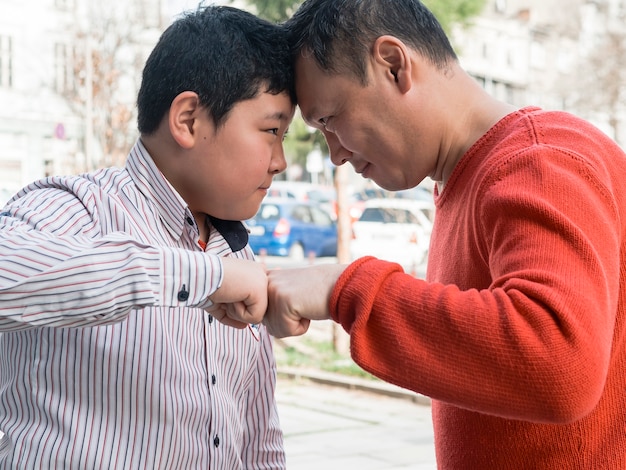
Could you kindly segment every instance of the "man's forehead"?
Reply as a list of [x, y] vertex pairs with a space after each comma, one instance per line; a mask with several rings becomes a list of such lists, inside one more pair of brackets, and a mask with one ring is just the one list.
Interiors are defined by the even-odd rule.
[[296, 95], [303, 119], [308, 123], [313, 122], [319, 111], [319, 102], [324, 92], [323, 88], [318, 86], [322, 78], [322, 72], [312, 58], [308, 58], [300, 57], [296, 63], [296, 72], [295, 76], [296, 82]]
[[296, 84], [301, 81], [306, 80], [307, 77], [318, 74], [322, 73], [321, 69], [314, 59], [310, 57], [299, 57], [295, 63], [295, 74]]
[[298, 98], [298, 107], [300, 108], [300, 112], [301, 116], [305, 123], [309, 125], [314, 126], [318, 124], [318, 120], [322, 115], [320, 108], [316, 102], [314, 97], [303, 99]]

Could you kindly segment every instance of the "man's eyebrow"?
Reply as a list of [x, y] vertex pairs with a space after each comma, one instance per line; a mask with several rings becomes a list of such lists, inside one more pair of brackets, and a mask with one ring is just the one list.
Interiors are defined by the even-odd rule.
[[307, 114], [303, 113], [301, 108], [300, 107], [301, 115], [301, 116], [305, 123], [310, 124], [317, 124], [317, 122], [313, 120], [312, 116], [314, 116], [318, 113], [316, 108], [312, 108]]

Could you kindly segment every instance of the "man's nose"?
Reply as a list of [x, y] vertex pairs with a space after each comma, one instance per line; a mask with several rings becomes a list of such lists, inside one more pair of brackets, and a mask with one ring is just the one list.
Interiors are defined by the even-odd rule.
[[331, 162], [336, 166], [342, 165], [348, 161], [350, 156], [350, 152], [342, 146], [339, 140], [336, 135], [331, 132], [323, 132], [329, 148]]

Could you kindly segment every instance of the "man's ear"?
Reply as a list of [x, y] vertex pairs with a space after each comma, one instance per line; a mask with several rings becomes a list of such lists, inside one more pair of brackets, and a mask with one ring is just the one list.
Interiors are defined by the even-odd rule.
[[193, 128], [196, 122], [198, 112], [200, 112], [200, 104], [198, 95], [194, 92], [190, 91], [184, 91], [175, 97], [170, 107], [168, 118], [169, 129], [174, 140], [183, 148], [188, 149], [193, 147], [196, 136], [196, 129]]
[[394, 36], [386, 35], [379, 37], [375, 42], [373, 48], [373, 58], [375, 62], [384, 69], [388, 78], [394, 81], [396, 85], [402, 93], [406, 93], [411, 87], [412, 83], [412, 78], [411, 74], [412, 68], [412, 64], [409, 50], [403, 42]]

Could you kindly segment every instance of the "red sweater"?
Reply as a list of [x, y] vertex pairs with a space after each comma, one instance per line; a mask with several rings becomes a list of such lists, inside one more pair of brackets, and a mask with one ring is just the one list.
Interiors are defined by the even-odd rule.
[[514, 469], [626, 469], [626, 156], [614, 143], [592, 126], [568, 114], [527, 108], [503, 118], [462, 157], [441, 194], [436, 195], [437, 213], [432, 237], [426, 282], [403, 273], [400, 266], [368, 257], [353, 262], [338, 281], [331, 298], [331, 316], [351, 334], [351, 355], [358, 364], [381, 379], [432, 397], [436, 452], [439, 468], [459, 470]]

